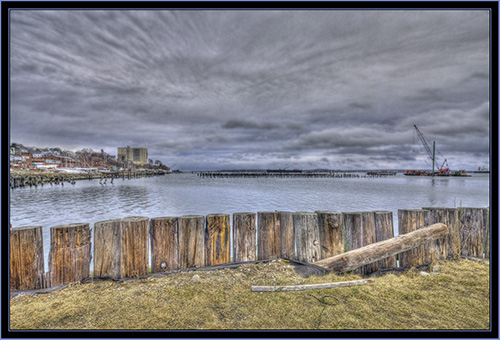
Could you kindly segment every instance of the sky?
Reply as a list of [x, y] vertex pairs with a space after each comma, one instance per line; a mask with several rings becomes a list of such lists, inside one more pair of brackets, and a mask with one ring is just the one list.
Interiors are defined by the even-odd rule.
[[446, 158], [451, 170], [489, 167], [489, 12], [484, 10], [309, 10], [227, 10], [154, 10], [150, 11], [132, 10], [12, 10], [10, 16], [10, 141], [28, 146], [57, 147], [73, 151], [89, 148], [115, 155], [119, 146], [148, 148], [149, 158], [181, 170], [260, 169], [429, 169], [432, 163], [416, 133], [415, 123], [431, 147], [435, 140], [439, 164]]

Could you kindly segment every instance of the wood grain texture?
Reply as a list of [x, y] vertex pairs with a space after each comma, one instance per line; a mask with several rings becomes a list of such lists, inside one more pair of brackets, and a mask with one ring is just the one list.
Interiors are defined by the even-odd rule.
[[[425, 223], [428, 219], [427, 215], [429, 214], [429, 210], [407, 209], [400, 209], [398, 212], [398, 220], [399, 236], [419, 229], [424, 227]], [[430, 244], [423, 244], [417, 248], [411, 250], [400, 254], [400, 267], [415, 267], [429, 263], [434, 260], [433, 254], [435, 254], [434, 247]]]
[[318, 261], [320, 258], [321, 250], [319, 230], [318, 221], [318, 217], [316, 213], [304, 212], [296, 212], [293, 216], [293, 222], [296, 236], [297, 256], [299, 261], [310, 262], [310, 263]]
[[484, 250], [485, 258], [490, 258], [490, 237], [491, 233], [490, 220], [490, 211], [489, 207], [487, 208], [483, 208], [483, 224], [484, 244]]
[[280, 256], [290, 259], [296, 259], [297, 257], [295, 249], [295, 233], [293, 221], [293, 212], [279, 211], [280, 235]]
[[344, 251], [348, 251], [353, 250], [359, 248], [363, 246], [362, 239], [362, 218], [361, 213], [357, 212], [343, 212], [342, 217], [344, 228], [345, 242], [344, 247]]
[[[380, 242], [394, 237], [393, 213], [389, 211], [374, 211], [375, 221], [375, 226], [376, 242]], [[395, 268], [397, 267], [397, 260], [395, 256], [391, 256], [378, 262], [378, 270], [384, 269]]]
[[[342, 218], [344, 223], [346, 242], [346, 248], [350, 250], [357, 249], [372, 243], [376, 242], [375, 221], [375, 217], [374, 212], [349, 212], [347, 213], [342, 213]], [[372, 263], [370, 264], [356, 269], [356, 273], [362, 275], [366, 275], [378, 270], [378, 263]]]
[[179, 269], [179, 263], [178, 246], [179, 242], [178, 231], [178, 217], [159, 217], [151, 219], [150, 228], [152, 267], [152, 273], [161, 272], [166, 272]]
[[323, 211], [317, 211], [319, 232], [319, 241], [321, 249], [320, 259], [331, 257], [340, 254], [344, 252], [343, 233], [343, 227], [342, 214], [337, 212]]
[[241, 212], [243, 213], [233, 213], [233, 256], [235, 262], [250, 261], [255, 261], [257, 257], [256, 252], [256, 213]]
[[91, 231], [88, 223], [75, 223], [73, 224], [55, 226], [50, 228], [51, 246], [49, 254], [49, 287], [67, 283], [76, 282], [88, 277], [90, 272], [91, 250]]
[[205, 244], [206, 256], [206, 266], [228, 263], [231, 262], [230, 254], [231, 250], [230, 245], [230, 214], [208, 214], [206, 217]]
[[10, 290], [17, 290], [40, 289], [45, 288], [43, 244], [43, 235], [41, 226], [10, 228], [10, 267]]
[[137, 277], [149, 274], [148, 273], [149, 265], [149, 217], [141, 217], [133, 216], [121, 219], [120, 223], [121, 231], [121, 262], [120, 267], [122, 277]]
[[436, 240], [433, 244], [435, 248], [435, 258], [439, 259], [456, 258], [460, 256], [461, 243], [458, 218], [458, 209], [454, 208], [434, 207], [425, 207], [422, 209], [430, 211], [429, 212], [426, 223], [424, 224], [428, 225], [436, 223], [444, 223], [449, 227], [450, 233], [442, 239]]
[[[361, 212], [362, 230], [362, 245], [363, 247], [376, 242], [375, 214], [374, 212]], [[378, 262], [374, 262], [361, 267], [360, 270], [362, 275], [367, 275], [377, 271], [378, 269]]]
[[257, 215], [258, 220], [257, 227], [257, 260], [273, 259], [278, 258], [280, 254], [280, 227], [279, 212], [258, 212]]
[[461, 256], [483, 257], [484, 243], [484, 213], [482, 208], [475, 208], [463, 207], [459, 209], [460, 226], [461, 242]]
[[350, 251], [336, 256], [318, 261], [314, 264], [328, 270], [341, 273], [353, 270], [370, 263], [374, 263], [388, 257], [394, 256], [399, 253], [404, 253], [445, 235], [449, 232], [448, 227], [441, 223], [433, 225], [415, 230], [384, 241], [378, 242], [359, 248]]
[[119, 279], [122, 278], [121, 273], [121, 220], [116, 218], [115, 220], [111, 220], [96, 222], [94, 225], [94, 276], [99, 277], [104, 277], [108, 276], [115, 279]]
[[201, 215], [187, 215], [179, 217], [178, 221], [179, 227], [179, 265], [180, 269], [192, 268], [195, 267], [197, 268], [205, 266], [205, 235], [204, 228], [205, 218]]

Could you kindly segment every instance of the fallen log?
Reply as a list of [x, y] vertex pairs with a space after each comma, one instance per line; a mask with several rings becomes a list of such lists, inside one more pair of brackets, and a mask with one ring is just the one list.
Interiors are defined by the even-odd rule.
[[327, 283], [317, 284], [301, 285], [287, 286], [252, 286], [250, 291], [256, 292], [260, 292], [269, 291], [273, 292], [280, 291], [296, 291], [318, 289], [335, 288], [342, 287], [355, 286], [373, 283], [374, 281], [372, 278], [367, 280], [359, 280], [340, 282]]
[[450, 233], [448, 227], [442, 223], [437, 223], [430, 226], [419, 229], [415, 231], [386, 240], [368, 245], [345, 253], [317, 261], [314, 264], [328, 270], [341, 273], [356, 269], [361, 266], [378, 261], [405, 251], [415, 248], [424, 243], [435, 240]]

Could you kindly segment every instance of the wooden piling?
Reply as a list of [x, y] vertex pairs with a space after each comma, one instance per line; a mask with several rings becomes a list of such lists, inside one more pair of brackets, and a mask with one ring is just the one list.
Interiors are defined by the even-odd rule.
[[179, 217], [178, 221], [179, 229], [179, 265], [180, 269], [199, 267], [203, 267], [205, 264], [205, 249], [204, 226], [204, 216], [200, 215], [188, 215]]
[[461, 256], [483, 257], [484, 243], [484, 226], [483, 228], [484, 213], [482, 208], [469, 208], [465, 207], [459, 209], [461, 244], [462, 247], [461, 252]]
[[309, 262], [311, 263], [320, 260], [321, 253], [320, 238], [318, 222], [318, 217], [316, 213], [304, 212], [297, 212], [293, 214], [293, 222], [295, 231], [297, 251], [297, 256], [299, 261]]
[[149, 217], [138, 217], [134, 216], [121, 219], [121, 254], [122, 258], [121, 263], [121, 273], [123, 277], [136, 277], [146, 275], [148, 274], [149, 264], [149, 244], [148, 240], [149, 232]]
[[250, 261], [256, 261], [256, 213], [233, 213], [233, 257], [235, 262]]
[[436, 258], [439, 259], [456, 258], [460, 255], [461, 243], [458, 216], [458, 209], [454, 208], [434, 207], [424, 207], [423, 209], [429, 211], [428, 219], [424, 224], [429, 225], [436, 223], [444, 223], [449, 227], [450, 233], [443, 239], [439, 239], [434, 242], [436, 253]]
[[343, 212], [342, 217], [344, 228], [344, 252], [350, 251], [359, 248], [363, 246], [362, 237], [362, 220], [361, 213], [357, 212], [349, 212], [347, 213]]
[[[376, 242], [375, 214], [374, 212], [361, 212], [362, 222], [362, 247], [366, 246]], [[366, 265], [360, 268], [362, 275], [367, 275], [377, 271], [378, 269], [378, 263], [374, 262]]]
[[[342, 213], [342, 217], [345, 229], [344, 233], [345, 237], [346, 247], [349, 251], [369, 245], [376, 242], [375, 219], [374, 212], [351, 212], [347, 213]], [[356, 269], [356, 273], [362, 275], [366, 275], [378, 270], [378, 263], [372, 263]]]
[[148, 242], [149, 226], [149, 217], [125, 217], [127, 218], [98, 222], [94, 224], [94, 275], [98, 277], [108, 276], [117, 279], [128, 277], [136, 277], [148, 274], [149, 260], [149, 247]]
[[104, 277], [108, 276], [115, 279], [119, 279], [122, 278], [121, 271], [121, 230], [120, 219], [113, 220], [108, 220], [94, 223], [94, 277]]
[[490, 258], [490, 229], [491, 231], [490, 224], [490, 211], [489, 207], [487, 208], [483, 208], [483, 224], [484, 244], [484, 250], [485, 258]]
[[343, 235], [343, 229], [342, 214], [337, 212], [323, 211], [317, 211], [319, 231], [319, 241], [321, 249], [320, 257], [321, 259], [331, 257], [340, 254], [344, 252]]
[[[428, 218], [429, 210], [405, 209], [400, 209], [398, 212], [398, 222], [399, 236], [419, 229], [424, 227], [427, 219], [428, 222]], [[414, 249], [404, 252], [400, 254], [400, 267], [415, 267], [432, 262], [435, 258], [432, 254], [436, 252], [431, 251], [431, 243], [426, 243]]]
[[31, 227], [26, 227], [10, 228], [10, 242], [9, 246], [10, 250], [10, 290], [16, 290], [39, 289], [45, 288], [44, 275], [43, 235], [41, 226], [33, 226]]
[[[375, 226], [376, 242], [380, 242], [394, 237], [393, 216], [392, 212], [388, 211], [374, 211], [375, 221]], [[383, 269], [396, 268], [397, 266], [396, 256], [392, 256], [385, 259], [378, 261], [378, 268], [379, 270]]]
[[206, 253], [206, 266], [227, 263], [231, 263], [230, 250], [230, 214], [208, 214], [206, 218], [205, 245]]
[[166, 272], [179, 269], [179, 263], [178, 246], [179, 242], [178, 227], [178, 217], [160, 217], [156, 218], [152, 218], [150, 225], [151, 250], [152, 262], [152, 273], [161, 272]]
[[49, 254], [49, 287], [79, 281], [85, 278], [89, 277], [91, 256], [91, 231], [88, 223], [74, 223], [72, 224], [56, 226], [50, 228], [50, 242], [51, 246]]
[[257, 259], [261, 260], [278, 258], [280, 254], [280, 227], [279, 212], [258, 212], [257, 215], [258, 220], [257, 229]]
[[293, 220], [293, 212], [279, 211], [280, 237], [280, 256], [291, 259], [296, 259], [295, 242], [295, 234]]

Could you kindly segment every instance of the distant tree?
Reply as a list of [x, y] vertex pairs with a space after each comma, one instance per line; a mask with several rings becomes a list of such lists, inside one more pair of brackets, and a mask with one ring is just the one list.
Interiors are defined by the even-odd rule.
[[148, 159], [148, 163], [152, 165], [153, 164], [153, 160], [152, 159]]
[[163, 165], [161, 161], [160, 160], [156, 160], [155, 163], [155, 165], [160, 166], [162, 166]]

